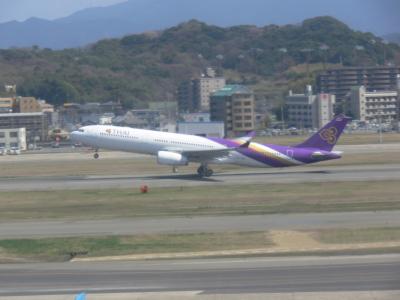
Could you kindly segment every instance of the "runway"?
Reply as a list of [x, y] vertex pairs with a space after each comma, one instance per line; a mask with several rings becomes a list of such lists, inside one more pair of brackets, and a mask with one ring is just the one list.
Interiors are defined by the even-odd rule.
[[400, 227], [400, 211], [379, 211], [375, 212], [355, 212], [321, 213], [281, 214], [238, 216], [214, 216], [158, 218], [145, 218], [101, 220], [79, 221], [40, 221], [42, 220], [0, 223], [0, 239], [17, 238], [60, 237], [73, 236], [95, 236], [151, 234], [193, 233], [208, 232], [219, 232], [236, 231], [240, 232], [274, 230], [304, 230], [338, 228], [396, 227]]
[[379, 165], [375, 165], [333, 166], [320, 166], [287, 168], [283, 169], [243, 169], [245, 170], [218, 173], [209, 178], [200, 178], [196, 175], [192, 174], [172, 174], [163, 175], [151, 174], [139, 175], [139, 174], [124, 176], [119, 175], [87, 176], [18, 177], [4, 178], [0, 178], [0, 191], [47, 191], [65, 189], [94, 189], [127, 188], [137, 187], [143, 184], [153, 187], [192, 186], [205, 186], [215, 184], [221, 185], [256, 184], [291, 183], [314, 182], [353, 181], [359, 181], [400, 180], [400, 164], [395, 164]]
[[37, 264], [9, 265], [2, 265], [0, 273], [0, 296], [44, 294], [66, 294], [84, 291], [89, 293], [98, 292], [155, 292], [178, 291], [197, 291], [202, 294], [249, 293], [315, 292], [320, 291], [369, 291], [398, 290], [400, 286], [400, 255], [395, 255], [377, 256], [282, 258], [266, 258], [199, 260], [145, 262]]

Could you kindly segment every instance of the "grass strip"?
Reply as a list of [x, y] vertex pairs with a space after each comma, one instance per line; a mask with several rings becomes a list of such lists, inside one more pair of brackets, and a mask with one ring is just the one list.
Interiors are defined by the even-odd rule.
[[312, 235], [314, 238], [322, 243], [331, 244], [343, 244], [366, 243], [385, 242], [400, 241], [400, 228], [392, 227], [387, 228], [375, 228], [353, 229], [337, 229], [321, 230]]
[[99, 237], [80, 237], [58, 238], [28, 239], [14, 239], [0, 240], [0, 261], [5, 257], [11, 257], [23, 260], [34, 261], [67, 261], [76, 256], [81, 257], [114, 256], [114, 255], [168, 253], [207, 251], [226, 250], [238, 250], [273, 246], [268, 234], [264, 232], [251, 232], [233, 233], [227, 232], [225, 233], [172, 234], [162, 235], [115, 236]]
[[136, 189], [82, 190], [73, 190], [20, 192], [1, 192], [0, 197], [0, 220], [53, 219], [102, 219], [140, 217], [222, 215], [239, 215], [289, 213], [390, 210], [400, 210], [399, 181], [370, 181], [368, 182], [337, 182], [313, 183], [254, 185], [180, 187], [162, 188], [151, 188], [148, 194], [142, 194]]

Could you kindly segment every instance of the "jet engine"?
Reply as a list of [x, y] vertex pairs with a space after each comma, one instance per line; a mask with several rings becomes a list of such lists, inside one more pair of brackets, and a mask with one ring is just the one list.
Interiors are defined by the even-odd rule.
[[179, 165], [187, 165], [188, 161], [186, 157], [179, 153], [167, 151], [159, 151], [157, 155], [157, 161], [159, 164], [166, 165], [178, 166]]

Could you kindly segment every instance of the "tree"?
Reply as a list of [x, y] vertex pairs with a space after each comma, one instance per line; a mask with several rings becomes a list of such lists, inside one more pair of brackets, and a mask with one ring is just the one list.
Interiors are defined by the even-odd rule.
[[46, 79], [38, 80], [36, 79], [26, 82], [18, 89], [18, 93], [23, 96], [32, 96], [43, 99], [54, 105], [61, 105], [67, 102], [73, 102], [79, 100], [79, 95], [77, 91], [73, 85], [63, 80], [59, 79], [50, 79]]

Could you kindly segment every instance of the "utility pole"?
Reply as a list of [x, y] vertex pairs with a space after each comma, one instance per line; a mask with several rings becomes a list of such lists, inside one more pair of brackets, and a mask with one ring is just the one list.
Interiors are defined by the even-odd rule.
[[381, 110], [379, 110], [377, 111], [378, 115], [379, 131], [379, 143], [382, 144], [382, 117], [383, 111]]
[[400, 74], [398, 74], [397, 77], [397, 83], [396, 87], [397, 91], [397, 117], [395, 122], [396, 122], [395, 124], [397, 128], [397, 132], [400, 133]]

